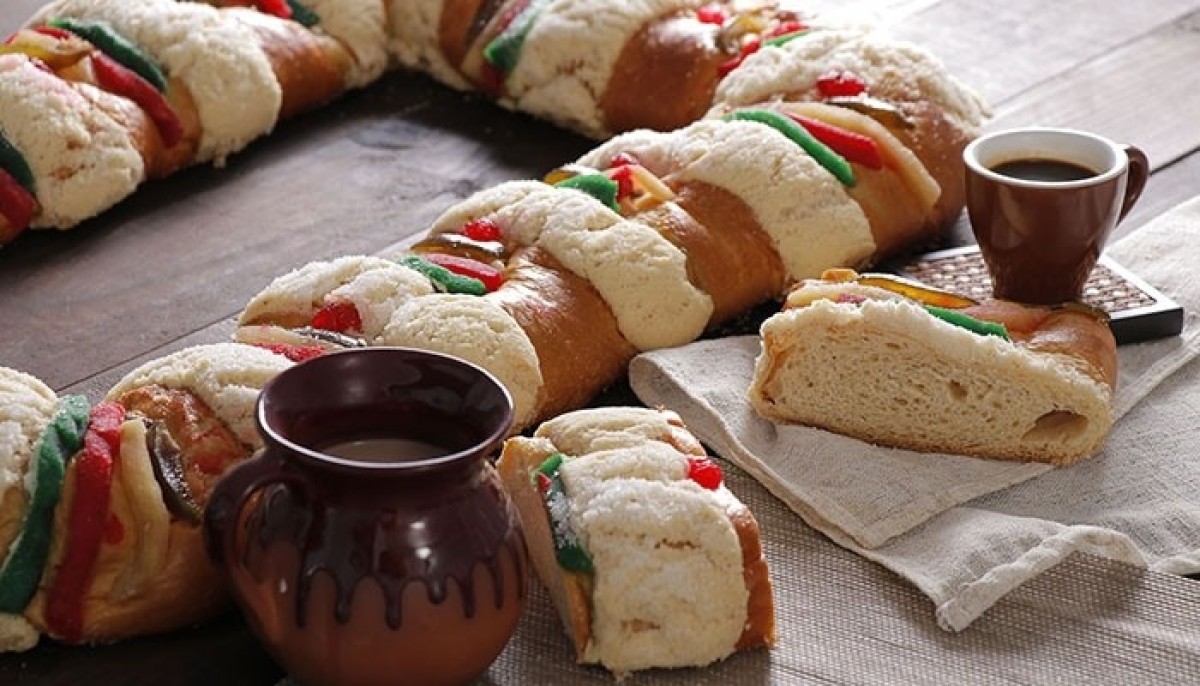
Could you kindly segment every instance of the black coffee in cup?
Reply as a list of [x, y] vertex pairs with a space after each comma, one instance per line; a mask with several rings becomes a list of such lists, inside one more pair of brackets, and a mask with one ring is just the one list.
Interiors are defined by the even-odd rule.
[[1030, 181], [1056, 183], [1086, 180], [1097, 175], [1096, 171], [1070, 161], [1047, 158], [1026, 158], [1007, 161], [991, 167], [991, 171], [1012, 178]]

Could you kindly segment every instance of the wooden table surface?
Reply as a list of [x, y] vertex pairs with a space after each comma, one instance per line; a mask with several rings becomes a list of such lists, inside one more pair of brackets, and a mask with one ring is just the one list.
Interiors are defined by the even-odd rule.
[[[145, 186], [120, 206], [70, 232], [35, 232], [0, 250], [0, 364], [33, 373], [61, 392], [84, 392], [96, 398], [134, 364], [190, 344], [224, 340], [232, 329], [231, 317], [272, 278], [311, 260], [382, 250], [423, 230], [440, 211], [473, 192], [506, 179], [533, 178], [589, 149], [595, 143], [442, 87], [419, 75], [395, 72], [369, 88], [281, 126], [219, 169], [195, 168]], [[1155, 170], [1143, 198], [1119, 231], [1129, 231], [1200, 191], [1200, 77], [1200, 0], [1157, 0], [1133, 3], [1116, 0], [859, 0], [813, 4], [869, 9], [898, 35], [927, 47], [992, 103], [995, 115], [989, 129], [1034, 124], [1083, 128], [1144, 148]], [[270, 684], [278, 672], [233, 618], [185, 635], [148, 640], [167, 660], [191, 657], [192, 675], [159, 673], [157, 682]], [[122, 648], [81, 652], [49, 647], [21, 656], [0, 656], [0, 682], [69, 683], [79, 676], [67, 663], [102, 674], [127, 656]], [[0, 33], [9, 34], [41, 0], [4, 0], [0, 5]]]

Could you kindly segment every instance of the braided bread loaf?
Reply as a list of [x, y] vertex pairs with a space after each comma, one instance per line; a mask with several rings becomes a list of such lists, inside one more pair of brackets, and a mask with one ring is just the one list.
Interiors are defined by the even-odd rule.
[[68, 643], [99, 643], [190, 626], [230, 607], [224, 587], [204, 548], [199, 518], [219, 477], [262, 445], [253, 421], [254, 404], [264, 384], [292, 363], [281, 355], [235, 342], [193, 347], [145, 363], [118, 382], [102, 401], [92, 404], [80, 396], [58, 397], [35, 378], [0, 366], [0, 496], [0, 651], [29, 649], [42, 633]]
[[[920, 160], [950, 158], [973, 133], [948, 116], [933, 117], [900, 85], [891, 85], [895, 103], [861, 97], [848, 103], [769, 101], [755, 107], [714, 109], [710, 117], [671, 132], [640, 130], [618, 136], [539, 181], [507, 182], [476, 194], [443, 212], [425, 238], [395, 264], [379, 258], [350, 257], [306, 266], [273, 282], [241, 314], [239, 340], [271, 344], [298, 343], [282, 329], [322, 330], [351, 335], [358, 344], [415, 346], [462, 356], [494, 372], [511, 390], [517, 403], [517, 429], [581, 406], [621, 375], [636, 352], [684, 344], [759, 303], [781, 296], [790, 284], [836, 266], [861, 267], [936, 240], [958, 215], [942, 206], [942, 184]], [[836, 34], [849, 51], [883, 51], [888, 42], [849, 31]], [[475, 288], [461, 290], [431, 272], [444, 266], [470, 278]], [[953, 126], [955, 136], [916, 136], [911, 131]], [[940, 170], [952, 193], [961, 197], [961, 181]], [[924, 112], [923, 119], [907, 115], [906, 108]], [[325, 336], [323, 345], [346, 343]]]
[[[838, 99], [878, 120], [919, 158], [940, 189], [907, 172], [908, 191], [862, 193], [857, 200], [902, 217], [927, 215], [936, 223], [956, 215], [962, 200], [958, 153], [987, 109], [925, 53], [860, 30], [828, 31], [782, 2], [643, 0], [615, 5], [588, 0], [212, 0], [208, 5], [172, 0], [55, 0], [37, 13], [0, 51], [0, 243], [8, 242], [27, 227], [68, 229], [114, 205], [148, 179], [164, 177], [191, 163], [222, 162], [286, 118], [376, 80], [392, 61], [428, 72], [453, 87], [478, 88], [508, 105], [598, 138], [638, 128], [674, 130], [702, 118], [714, 105], [726, 111], [771, 100]], [[846, 113], [824, 113], [851, 130], [879, 138], [879, 129]], [[906, 156], [886, 155], [869, 163], [906, 166]], [[930, 197], [936, 196], [936, 212], [928, 213]]]
[[0, 97], [0, 172], [8, 200], [0, 204], [0, 243], [9, 241], [27, 227], [68, 229], [118, 203], [146, 180], [167, 176], [184, 167], [209, 162], [221, 166], [226, 158], [272, 130], [279, 120], [328, 102], [349, 87], [364, 85], [382, 73], [382, 60], [367, 52], [365, 61], [338, 39], [291, 21], [243, 8], [220, 9], [174, 0], [59, 0], [42, 8], [0, 51]]

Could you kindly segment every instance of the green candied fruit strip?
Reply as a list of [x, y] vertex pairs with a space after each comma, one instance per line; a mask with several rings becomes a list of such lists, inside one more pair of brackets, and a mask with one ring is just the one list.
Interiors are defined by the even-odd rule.
[[545, 6], [549, 4], [549, 0], [532, 0], [527, 8], [523, 11], [495, 38], [484, 49], [483, 54], [486, 61], [507, 75], [516, 68], [525, 41]]
[[810, 29], [804, 29], [773, 37], [761, 43], [765, 47], [777, 47], [782, 46], [800, 37], [809, 33]]
[[555, 453], [545, 460], [532, 476], [535, 485], [543, 495], [550, 524], [557, 562], [565, 570], [582, 573], [591, 573], [594, 569], [592, 560], [585, 550], [577, 534], [570, 526], [568, 518], [569, 506], [559, 470], [565, 457], [560, 453]]
[[[536, 472], [544, 475], [548, 477], [553, 477], [558, 471], [565, 457], [560, 453], [554, 453], [539, 466]], [[536, 473], [530, 476], [536, 483]]]
[[577, 175], [554, 184], [558, 188], [568, 188], [578, 190], [594, 197], [615, 212], [620, 213], [620, 207], [617, 202], [617, 197], [619, 190], [619, 186], [617, 182], [605, 175], [600, 173]]
[[67, 30], [90, 42], [114, 60], [138, 74], [162, 93], [168, 87], [166, 78], [158, 63], [139, 47], [119, 33], [105, 21], [83, 21], [71, 18], [58, 18], [51, 21], [49, 25]]
[[36, 195], [35, 190], [35, 181], [33, 173], [25, 157], [0, 130], [0, 168], [7, 172], [27, 191], [32, 195]]
[[320, 23], [321, 19], [317, 13], [298, 0], [287, 0], [287, 3], [292, 13], [292, 20], [307, 28], [311, 28]]
[[980, 320], [960, 312], [953, 310], [930, 305], [925, 305], [924, 309], [934, 316], [948, 323], [984, 336], [995, 336], [1007, 340], [1011, 340], [1005, 326], [998, 323]]
[[60, 497], [66, 462], [82, 445], [89, 407], [86, 399], [81, 396], [67, 396], [62, 402], [35, 445], [28, 487], [31, 494], [29, 508], [21, 530], [0, 567], [0, 613], [21, 614], [37, 589], [50, 547], [54, 521], [54, 511]]
[[83, 437], [87, 427], [91, 407], [86, 397], [79, 395], [68, 395], [61, 399], [59, 409], [51, 423], [63, 445], [69, 450], [63, 459], [68, 460], [82, 447]]
[[846, 159], [815, 138], [799, 124], [788, 117], [779, 113], [767, 110], [741, 110], [725, 116], [725, 120], [741, 120], [754, 121], [774, 128], [798, 145], [823, 167], [833, 175], [845, 186], [852, 187], [856, 184], [856, 177], [850, 164]]
[[480, 296], [485, 295], [488, 291], [486, 286], [481, 280], [466, 276], [456, 274], [445, 268], [415, 255], [409, 255], [398, 261], [401, 265], [411, 268], [429, 278], [435, 288], [443, 293], [462, 294]]

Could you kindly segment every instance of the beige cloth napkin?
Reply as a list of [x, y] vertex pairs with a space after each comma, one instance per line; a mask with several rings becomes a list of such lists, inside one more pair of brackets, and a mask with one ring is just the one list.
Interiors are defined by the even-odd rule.
[[760, 344], [755, 336], [705, 341], [639, 356], [630, 367], [630, 384], [643, 402], [675, 409], [695, 433], [719, 455], [741, 466], [811, 525], [836, 542], [887, 567], [911, 581], [934, 601], [940, 626], [961, 631], [1004, 594], [1078, 550], [1172, 573], [1200, 573], [1200, 361], [1191, 362], [1200, 351], [1200, 282], [1194, 275], [1200, 260], [1200, 197], [1172, 210], [1110, 248], [1108, 254], [1180, 303], [1185, 309], [1185, 328], [1181, 336], [1120, 348], [1118, 391], [1113, 401], [1119, 419], [1102, 454], [1067, 469], [883, 448], [812, 428], [775, 425], [758, 417], [744, 399]]

